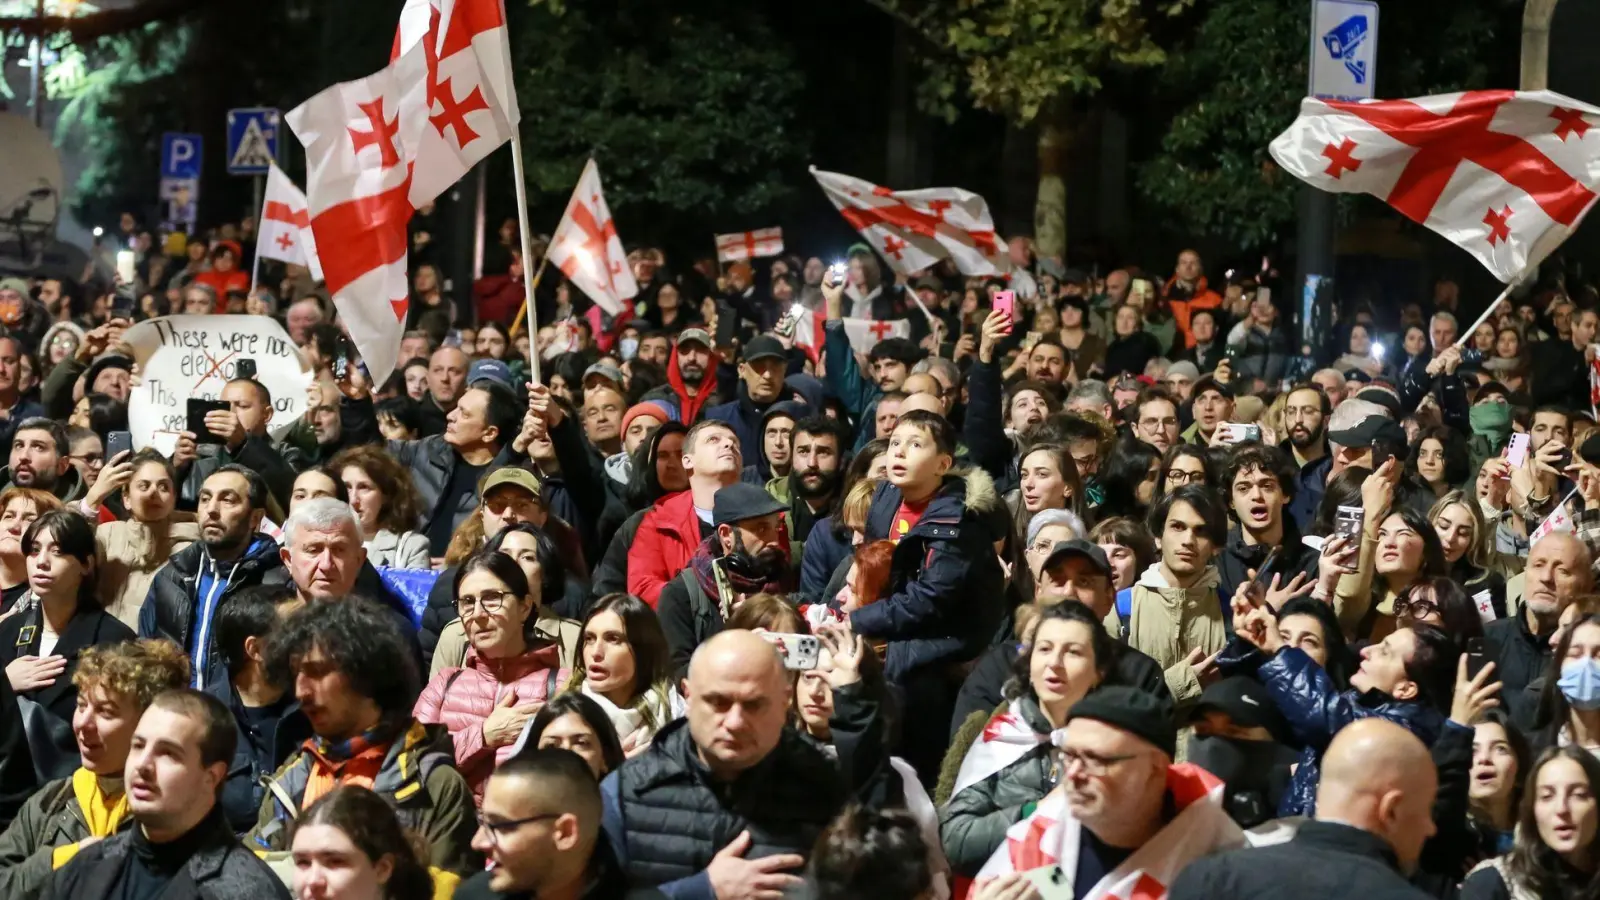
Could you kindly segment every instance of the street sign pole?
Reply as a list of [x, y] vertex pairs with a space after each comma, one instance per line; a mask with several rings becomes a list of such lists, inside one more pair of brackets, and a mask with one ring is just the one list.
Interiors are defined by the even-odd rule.
[[[1349, 101], [1373, 98], [1375, 85], [1378, 30], [1378, 4], [1369, 0], [1312, 0], [1310, 7], [1308, 96]], [[1297, 260], [1296, 271], [1300, 302], [1297, 310], [1302, 343], [1319, 351], [1332, 331], [1336, 266], [1335, 200], [1333, 195], [1301, 182], [1298, 195]]]

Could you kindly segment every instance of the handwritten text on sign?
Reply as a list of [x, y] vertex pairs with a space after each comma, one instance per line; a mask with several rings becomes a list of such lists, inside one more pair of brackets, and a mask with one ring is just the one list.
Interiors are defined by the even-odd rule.
[[243, 315], [170, 316], [142, 322], [127, 331], [124, 337], [142, 368], [141, 382], [129, 400], [129, 425], [136, 448], [151, 446], [170, 456], [179, 434], [186, 429], [188, 399], [218, 400], [227, 384], [236, 377], [240, 360], [254, 361], [257, 381], [267, 388], [273, 401], [269, 427], [275, 434], [285, 430], [306, 412], [311, 375], [282, 326], [269, 317]]

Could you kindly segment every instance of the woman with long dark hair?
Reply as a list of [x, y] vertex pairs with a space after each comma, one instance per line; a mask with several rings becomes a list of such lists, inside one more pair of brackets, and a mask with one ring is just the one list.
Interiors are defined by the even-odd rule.
[[1471, 465], [1466, 444], [1455, 430], [1447, 426], [1433, 426], [1422, 431], [1414, 442], [1406, 467], [1408, 473], [1415, 476], [1433, 490], [1433, 496], [1441, 498], [1464, 483], [1471, 474]]
[[592, 698], [582, 693], [564, 693], [545, 704], [532, 719], [515, 749], [519, 753], [528, 748], [555, 748], [568, 750], [585, 759], [598, 781], [622, 765], [626, 757], [614, 727], [602, 707]]
[[1160, 475], [1161, 452], [1154, 446], [1136, 439], [1126, 438], [1117, 443], [1112, 452], [1099, 470], [1100, 484], [1104, 491], [1104, 498], [1099, 508], [1098, 519], [1125, 516], [1142, 521], [1156, 495], [1156, 488]]
[[[294, 823], [291, 844], [295, 896], [320, 900], [428, 900], [435, 896], [435, 885], [424, 854], [420, 854], [413, 838], [404, 830], [389, 803], [365, 787], [349, 785], [337, 787], [311, 804]], [[446, 875], [453, 885], [456, 876]]]
[[33, 703], [23, 718], [36, 770], [48, 778], [67, 778], [79, 765], [79, 751], [71, 728], [79, 692], [73, 680], [81, 650], [136, 638], [135, 632], [101, 607], [97, 592], [97, 559], [93, 527], [78, 513], [59, 509], [39, 516], [26, 530], [22, 542], [30, 588], [25, 607], [0, 622], [0, 662], [14, 694]]
[[567, 690], [584, 693], [603, 709], [618, 733], [624, 752], [632, 757], [646, 749], [659, 729], [682, 714], [685, 707], [671, 680], [670, 652], [655, 611], [636, 597], [620, 592], [601, 597], [582, 624], [581, 651]]
[[1397, 628], [1395, 604], [1412, 586], [1426, 579], [1447, 576], [1448, 570], [1437, 532], [1423, 513], [1402, 504], [1378, 516], [1375, 532], [1369, 507], [1355, 574], [1341, 579], [1337, 589], [1340, 597], [1353, 596], [1371, 598], [1355, 634], [1378, 642]]
[[1468, 856], [1489, 857], [1502, 855], [1512, 850], [1516, 820], [1522, 800], [1524, 778], [1532, 756], [1527, 740], [1502, 709], [1492, 708], [1482, 712], [1474, 725], [1473, 755], [1469, 791], [1469, 810], [1468, 825], [1478, 841], [1478, 852]]
[[1600, 790], [1600, 762], [1586, 749], [1569, 745], [1544, 749], [1531, 767], [1510, 854], [1480, 865], [1462, 884], [1462, 900], [1545, 900], [1600, 897], [1600, 858], [1596, 854], [1596, 833], [1600, 823], [1600, 812], [1595, 793]]
[[99, 566], [99, 597], [105, 609], [131, 628], [137, 629], [139, 613], [157, 571], [173, 556], [201, 537], [197, 523], [174, 520], [178, 489], [175, 469], [169, 459], [153, 448], [146, 448], [126, 459], [118, 460], [103, 470], [84, 501], [94, 509], [113, 494], [119, 494], [128, 519], [100, 524], [96, 530]]

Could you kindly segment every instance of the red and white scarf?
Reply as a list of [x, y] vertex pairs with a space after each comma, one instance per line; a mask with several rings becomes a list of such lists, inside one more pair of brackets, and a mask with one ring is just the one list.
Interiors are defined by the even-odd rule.
[[[1084, 894], [1085, 900], [1162, 900], [1179, 872], [1192, 861], [1210, 853], [1245, 846], [1246, 836], [1222, 808], [1224, 784], [1208, 772], [1190, 763], [1170, 766], [1167, 785], [1180, 811], [1166, 826]], [[1082, 825], [1070, 814], [1064, 794], [1053, 793], [1040, 803], [1032, 816], [1008, 827], [1005, 840], [981, 869], [975, 883], [1002, 875], [1045, 868], [1059, 871], [1063, 890], [1071, 893], [1077, 865]]]
[[970, 747], [962, 762], [951, 794], [952, 798], [968, 787], [1007, 767], [1047, 739], [1049, 735], [1036, 733], [1019, 712], [1012, 710], [1012, 704], [1008, 704], [990, 718], [978, 740]]

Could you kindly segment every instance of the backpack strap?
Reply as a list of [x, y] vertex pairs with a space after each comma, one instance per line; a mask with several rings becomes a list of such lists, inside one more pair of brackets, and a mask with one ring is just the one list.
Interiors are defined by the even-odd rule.
[[1119, 639], [1125, 644], [1130, 635], [1133, 594], [1133, 587], [1128, 587], [1117, 592], [1115, 600], [1115, 606], [1119, 619]]

